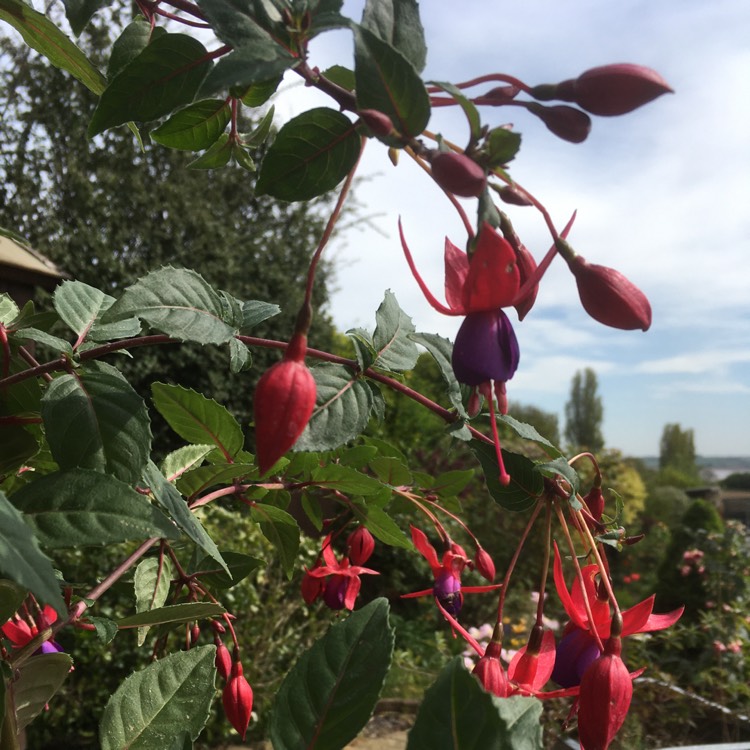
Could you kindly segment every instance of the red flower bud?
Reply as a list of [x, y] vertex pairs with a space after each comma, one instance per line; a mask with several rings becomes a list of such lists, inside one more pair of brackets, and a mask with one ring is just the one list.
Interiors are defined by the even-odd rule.
[[217, 648], [215, 658], [215, 665], [218, 672], [225, 681], [228, 679], [232, 668], [232, 662], [230, 653], [226, 646], [220, 640], [217, 644]]
[[261, 474], [269, 470], [295, 443], [305, 428], [315, 407], [316, 387], [313, 375], [303, 362], [307, 338], [301, 334], [295, 334], [287, 349], [284, 359], [271, 367], [261, 377], [256, 388], [254, 399], [254, 415], [257, 459]]
[[632, 64], [612, 64], [587, 70], [574, 81], [563, 82], [557, 89], [558, 97], [568, 101], [573, 101], [588, 112], [602, 116], [613, 116], [625, 114], [651, 101], [661, 95], [674, 91], [656, 71], [643, 66]]
[[616, 637], [608, 640], [605, 646], [604, 654], [594, 661], [583, 674], [580, 685], [578, 719], [579, 739], [583, 750], [606, 750], [624, 722], [631, 702], [633, 690], [631, 677], [620, 656], [622, 642]]
[[575, 108], [563, 105], [546, 106], [531, 102], [526, 105], [526, 109], [536, 115], [552, 133], [564, 140], [574, 143], [580, 143], [588, 137], [591, 127], [591, 119], [583, 112]]
[[392, 121], [385, 113], [372, 109], [364, 109], [357, 112], [364, 123], [374, 135], [385, 137], [391, 134], [394, 127]]
[[510, 185], [505, 185], [497, 190], [497, 193], [503, 202], [513, 205], [524, 206], [529, 206], [533, 205], [531, 201], [514, 186]]
[[234, 728], [244, 740], [251, 716], [253, 701], [253, 691], [243, 674], [242, 664], [236, 660], [232, 665], [231, 676], [223, 691], [222, 700], [226, 716]]
[[486, 180], [486, 175], [482, 167], [466, 155], [453, 152], [438, 152], [432, 158], [431, 162], [433, 178], [441, 188], [449, 192], [462, 197], [477, 197], [485, 190]]
[[349, 552], [348, 556], [351, 563], [356, 566], [363, 565], [370, 557], [374, 551], [375, 541], [370, 531], [365, 526], [360, 526], [349, 535], [347, 542]]
[[484, 655], [479, 659], [472, 672], [479, 680], [485, 690], [501, 698], [509, 697], [510, 692], [510, 687], [503, 667], [499, 659], [501, 648], [500, 644], [492, 640], [488, 645]]
[[652, 314], [650, 305], [645, 295], [621, 273], [611, 268], [589, 263], [579, 255], [574, 257], [569, 266], [575, 277], [583, 307], [592, 318], [605, 325], [626, 330], [640, 329], [645, 331], [651, 326]]
[[489, 553], [481, 547], [478, 547], [474, 561], [474, 565], [477, 571], [482, 577], [491, 582], [494, 581], [496, 572], [494, 563]]

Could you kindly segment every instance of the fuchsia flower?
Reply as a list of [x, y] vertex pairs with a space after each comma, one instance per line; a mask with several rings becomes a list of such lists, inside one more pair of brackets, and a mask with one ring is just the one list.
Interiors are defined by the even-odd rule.
[[[455, 338], [452, 357], [453, 370], [459, 382], [478, 389], [490, 401], [492, 425], [495, 419], [492, 410], [493, 389], [501, 413], [507, 413], [506, 381], [513, 377], [519, 363], [520, 355], [518, 343], [510, 320], [501, 308], [513, 305], [519, 292], [521, 276], [515, 253], [510, 244], [486, 222], [481, 226], [472, 258], [445, 238], [445, 293], [447, 306], [436, 299], [418, 273], [399, 223], [402, 246], [409, 266], [428, 303], [443, 315], [466, 316]], [[502, 482], [508, 484], [509, 478], [505, 471], [499, 446], [496, 439], [496, 449]]]
[[[36, 624], [30, 625], [27, 621], [16, 616], [5, 623], [0, 629], [5, 637], [12, 642], [14, 648], [20, 649], [26, 645], [42, 631], [46, 630], [53, 623], [57, 620], [57, 613], [50, 605], [46, 605], [37, 617]], [[36, 653], [54, 653], [63, 651], [61, 646], [51, 639], [43, 643]]]
[[[603, 642], [611, 637], [612, 615], [608, 599], [601, 597], [597, 579], [600, 573], [597, 565], [589, 565], [582, 568], [583, 588], [577, 576], [570, 591], [567, 587], [563, 574], [561, 556], [555, 543], [554, 577], [557, 593], [570, 620], [558, 645], [554, 671], [551, 677], [564, 688], [579, 684], [588, 667], [602, 655], [596, 638]], [[671, 626], [682, 616], [684, 606], [666, 614], [653, 614], [654, 594], [622, 613], [623, 626], [621, 636], [661, 630]], [[584, 601], [584, 588], [591, 610], [593, 621], [589, 621]]]
[[252, 714], [253, 698], [253, 690], [244, 676], [242, 662], [234, 661], [232, 665], [231, 672], [222, 694], [222, 700], [225, 714], [235, 730], [244, 740]]
[[[353, 610], [355, 601], [361, 586], [360, 575], [365, 574], [379, 575], [377, 571], [357, 565], [351, 565], [349, 558], [344, 555], [339, 562], [336, 558], [331, 545], [330, 535], [324, 540], [322, 554], [325, 565], [317, 565], [306, 572], [302, 585], [303, 596], [308, 604], [312, 603], [317, 597], [322, 595], [324, 601], [328, 607], [334, 610], [346, 609]], [[325, 579], [317, 588], [314, 583], [315, 579]]]
[[464, 593], [475, 593], [489, 591], [499, 588], [500, 584], [481, 586], [462, 587], [461, 580], [461, 574], [469, 562], [465, 552], [458, 544], [451, 542], [449, 549], [445, 552], [441, 562], [436, 551], [422, 531], [411, 525], [411, 534], [414, 545], [430, 565], [435, 580], [433, 588], [401, 595], [402, 598], [412, 598], [433, 595], [441, 609], [446, 610], [456, 616], [462, 608]]

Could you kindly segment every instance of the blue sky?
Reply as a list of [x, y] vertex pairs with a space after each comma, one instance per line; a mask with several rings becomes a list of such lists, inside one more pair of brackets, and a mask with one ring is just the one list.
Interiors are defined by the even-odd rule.
[[[750, 5], [736, 0], [624, 0], [615, 4], [589, 0], [527, 0], [523, 3], [465, 1], [460, 4], [423, 0], [421, 8], [428, 46], [427, 78], [456, 82], [489, 72], [511, 73], [532, 85], [572, 78], [588, 68], [608, 63], [633, 62], [657, 69], [677, 92], [620, 118], [594, 118], [593, 132], [584, 144], [574, 145], [560, 141], [520, 109], [482, 111], [492, 126], [511, 121], [523, 135], [523, 145], [510, 174], [542, 200], [560, 227], [576, 208], [579, 215], [569, 239], [578, 252], [592, 262], [617, 267], [648, 294], [655, 320], [648, 333], [616, 331], [595, 323], [581, 309], [572, 277], [558, 258], [550, 269], [533, 310], [516, 329], [522, 352], [520, 369], [508, 386], [510, 399], [536, 405], [562, 415], [573, 373], [587, 366], [596, 369], [605, 408], [604, 431], [607, 444], [634, 455], [656, 454], [663, 426], [672, 421], [694, 430], [698, 452], [704, 455], [750, 455], [750, 101], [746, 92], [750, 64]], [[347, 230], [332, 249], [339, 270], [331, 311], [339, 329], [372, 325], [385, 289], [391, 289], [418, 329], [453, 337], [460, 320], [442, 317], [427, 305], [403, 262], [395, 226], [400, 215], [418, 266], [438, 296], [442, 291], [442, 247], [446, 234], [461, 246], [465, 237], [456, 215], [440, 192], [406, 159], [394, 170], [381, 146], [370, 144], [360, 171], [369, 178], [357, 193], [371, 221]], [[526, 246], [539, 258], [551, 244], [540, 216], [532, 208], [506, 208]], [[311, 65], [351, 64], [352, 46], [348, 32], [322, 35], [312, 47]], [[460, 143], [468, 137], [464, 118], [454, 110], [438, 110], [429, 127]], [[316, 92], [302, 89], [288, 76], [291, 91], [276, 102], [280, 114], [291, 114], [304, 104], [327, 104]], [[358, 19], [362, 1], [345, 3], [345, 12]]]

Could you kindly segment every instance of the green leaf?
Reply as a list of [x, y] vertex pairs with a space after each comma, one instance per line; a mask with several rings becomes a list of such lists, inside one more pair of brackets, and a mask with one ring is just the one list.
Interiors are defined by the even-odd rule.
[[53, 548], [87, 546], [153, 537], [178, 538], [177, 530], [164, 514], [128, 485], [110, 475], [84, 469], [73, 469], [46, 475], [23, 487], [12, 496], [12, 503], [23, 513], [43, 546]]
[[499, 470], [494, 445], [472, 439], [470, 447], [480, 462], [488, 490], [494, 501], [506, 509], [512, 511], [524, 511], [534, 506], [544, 490], [543, 478], [535, 469], [534, 463], [526, 457], [502, 450], [503, 461], [511, 480], [506, 487], [499, 482]]
[[200, 575], [200, 581], [211, 589], [230, 589], [244, 579], [257, 568], [265, 565], [265, 561], [246, 554], [228, 550], [221, 553], [227, 565], [230, 575], [210, 563], [212, 558], [206, 557], [196, 566], [196, 571], [208, 571]]
[[232, 158], [237, 165], [246, 171], [252, 173], [256, 172], [256, 167], [255, 163], [250, 155], [249, 150], [235, 142], [232, 147]]
[[162, 145], [172, 148], [193, 151], [199, 151], [207, 148], [213, 144], [223, 132], [231, 117], [231, 107], [226, 100], [211, 99], [197, 102], [177, 112], [159, 127], [151, 132], [151, 138]]
[[345, 89], [349, 91], [354, 91], [355, 87], [355, 80], [354, 71], [349, 68], [339, 65], [334, 65], [322, 71], [322, 76]]
[[0, 622], [5, 623], [19, 608], [26, 597], [27, 592], [12, 581], [7, 579], [0, 579]]
[[215, 543], [188, 507], [186, 502], [178, 491], [163, 475], [153, 463], [149, 462], [143, 476], [159, 504], [194, 543], [226, 570], [226, 565]]
[[96, 12], [103, 7], [110, 4], [110, 0], [63, 0], [68, 21], [75, 36], [79, 36], [85, 27]]
[[43, 419], [49, 446], [53, 456], [62, 469], [80, 467], [111, 473], [117, 478], [129, 484], [137, 483], [148, 460], [151, 443], [150, 421], [145, 403], [115, 367], [102, 362], [92, 362], [74, 374], [67, 374], [57, 377], [50, 383], [41, 403]]
[[[144, 18], [139, 16], [126, 26], [113, 44], [107, 68], [107, 77], [110, 81], [128, 64], [133, 60], [146, 48], [152, 37], [152, 31], [150, 23]], [[156, 27], [154, 33], [158, 32]]]
[[13, 472], [23, 465], [38, 452], [39, 446], [34, 436], [20, 425], [12, 425], [2, 424], [0, 428], [0, 477]]
[[55, 290], [53, 297], [53, 302], [55, 309], [60, 317], [82, 340], [92, 328], [101, 314], [113, 304], [114, 298], [89, 285], [82, 282], [65, 280]]
[[242, 143], [246, 146], [259, 146], [264, 143], [271, 131], [273, 124], [273, 119], [275, 112], [275, 107], [272, 105], [264, 115], [252, 132], [241, 136]]
[[7, 499], [4, 493], [0, 490], [0, 573], [9, 578], [21, 587], [30, 591], [42, 602], [50, 603], [61, 616], [68, 610], [59, 591], [59, 585], [50, 560], [42, 553], [30, 527], [26, 524], [22, 515]]
[[308, 451], [321, 451], [336, 448], [361, 434], [367, 425], [376, 397], [370, 385], [345, 366], [325, 364], [311, 368], [317, 387], [316, 406], [308, 425], [294, 447], [295, 450]]
[[338, 464], [330, 463], [316, 468], [311, 475], [311, 481], [320, 486], [330, 488], [346, 494], [371, 495], [380, 493], [383, 489], [383, 485], [379, 480], [361, 473], [354, 468]]
[[534, 442], [541, 446], [547, 453], [551, 454], [554, 458], [558, 458], [562, 456], [562, 452], [547, 439], [540, 434], [532, 425], [518, 421], [513, 417], [509, 415], [498, 415], [497, 418], [516, 432], [516, 434], [525, 440]]
[[410, 335], [411, 340], [425, 347], [435, 360], [438, 365], [447, 388], [449, 400], [455, 408], [458, 415], [467, 420], [468, 415], [464, 407], [461, 387], [454, 374], [451, 361], [453, 346], [449, 340], [436, 334], [424, 333], [415, 333]]
[[152, 750], [156, 748], [171, 747], [175, 737], [186, 731], [193, 740], [199, 735], [208, 718], [210, 706], [215, 694], [215, 646], [209, 645], [169, 655], [127, 678], [109, 700], [100, 725], [100, 745], [103, 750]]
[[283, 568], [290, 580], [294, 571], [299, 545], [299, 528], [294, 518], [287, 512], [271, 505], [257, 503], [251, 510], [251, 516], [259, 525], [264, 536], [273, 544], [277, 551]]
[[385, 544], [411, 550], [413, 549], [413, 544], [390, 516], [381, 509], [373, 505], [367, 505], [363, 502], [354, 502], [352, 507], [355, 517], [372, 532], [374, 536]]
[[365, 5], [362, 20], [362, 26], [368, 29], [397, 50], [410, 61], [416, 70], [421, 72], [425, 66], [427, 50], [424, 38], [424, 31], [419, 14], [418, 0], [368, 0]]
[[118, 620], [117, 624], [120, 629], [136, 627], [150, 626], [193, 621], [206, 618], [217, 617], [225, 613], [225, 609], [219, 605], [211, 602], [190, 602], [150, 609]]
[[242, 303], [242, 324], [240, 330], [240, 334], [245, 334], [260, 323], [279, 314], [282, 310], [278, 305], [256, 300], [249, 300]]
[[475, 474], [474, 470], [455, 470], [440, 474], [428, 488], [430, 491], [443, 497], [452, 497], [457, 495], [464, 490], [467, 485], [473, 478]]
[[19, 32], [27, 45], [43, 55], [55, 66], [70, 73], [90, 90], [99, 96], [104, 90], [107, 83], [102, 75], [85, 55], [50, 19], [34, 10], [22, 0], [0, 0], [0, 21], [5, 21]]
[[253, 84], [247, 87], [237, 87], [232, 90], [232, 95], [238, 96], [245, 106], [253, 108], [258, 107], [266, 102], [276, 91], [283, 77], [279, 76], [266, 81], [261, 81]]
[[124, 295], [103, 315], [102, 322], [109, 323], [137, 316], [152, 327], [176, 339], [204, 344], [220, 344], [229, 341], [236, 332], [223, 319], [224, 308], [220, 296], [200, 275], [191, 270], [166, 267], [150, 273], [125, 290]]
[[12, 684], [13, 695], [16, 711], [17, 728], [19, 732], [29, 724], [43, 710], [48, 702], [59, 690], [66, 678], [73, 664], [71, 657], [64, 653], [49, 653], [30, 657], [21, 667], [17, 678]]
[[386, 290], [384, 299], [376, 313], [376, 327], [373, 337], [373, 342], [377, 355], [375, 366], [384, 369], [396, 371], [403, 371], [412, 369], [416, 364], [419, 355], [417, 347], [409, 337], [415, 330], [411, 318], [402, 311], [393, 293]]
[[449, 94], [461, 107], [469, 123], [471, 137], [475, 142], [480, 138], [482, 126], [479, 112], [473, 102], [464, 95], [461, 90], [452, 84], [447, 82], [432, 81], [431, 84], [437, 86]]
[[15, 334], [15, 338], [23, 340], [30, 340], [48, 347], [54, 351], [69, 355], [73, 354], [72, 346], [69, 342], [63, 339], [32, 327], [27, 327], [20, 330]]
[[372, 470], [382, 482], [391, 486], [399, 486], [412, 484], [413, 480], [412, 474], [403, 462], [394, 457], [379, 456], [369, 462], [369, 466]]
[[256, 188], [258, 195], [267, 194], [285, 201], [299, 201], [310, 200], [336, 187], [354, 167], [361, 149], [361, 141], [353, 123], [342, 113], [326, 107], [310, 109], [289, 121], [282, 127], [263, 160]]
[[[136, 612], [140, 613], [161, 608], [164, 604], [170, 591], [173, 566], [169, 557], [164, 555], [143, 559], [136, 568], [133, 581], [136, 607]], [[137, 643], [139, 647], [143, 645], [149, 628], [145, 626], [138, 630]]]
[[0, 322], [6, 326], [18, 316], [20, 311], [14, 300], [6, 293], [0, 293]]
[[430, 115], [429, 97], [421, 79], [411, 63], [399, 52], [366, 28], [355, 26], [355, 70], [357, 105], [359, 109], [373, 109], [388, 115], [398, 131], [405, 136], [418, 137], [427, 125]]
[[386, 599], [377, 599], [330, 628], [327, 634], [302, 655], [284, 680], [277, 694], [271, 719], [270, 736], [275, 750], [338, 750], [351, 741], [365, 725], [379, 696], [392, 656], [394, 635], [388, 621], [388, 605]]
[[228, 165], [231, 159], [234, 148], [234, 144], [230, 142], [228, 134], [223, 134], [217, 140], [206, 152], [196, 159], [188, 164], [188, 168], [193, 169], [219, 169]]
[[521, 134], [516, 132], [511, 131], [504, 127], [499, 127], [490, 131], [487, 138], [488, 149], [490, 160], [489, 164], [492, 166], [498, 166], [506, 164], [514, 158], [520, 148], [521, 142]]
[[212, 487], [229, 484], [234, 480], [252, 474], [257, 475], [257, 467], [251, 464], [237, 463], [221, 463], [198, 467], [187, 472], [178, 480], [177, 489], [188, 498], [196, 497]]
[[535, 464], [535, 470], [543, 476], [554, 479], [560, 476], [564, 477], [570, 486], [570, 492], [569, 497], [573, 500], [580, 488], [580, 479], [576, 471], [570, 466], [565, 458], [560, 457], [552, 461]]
[[86, 620], [94, 626], [97, 637], [102, 644], [106, 645], [112, 642], [118, 633], [118, 628], [117, 623], [107, 618], [87, 615]]
[[345, 333], [349, 336], [354, 347], [357, 362], [361, 371], [365, 371], [372, 366], [378, 356], [374, 346], [371, 334], [367, 331], [361, 328], [354, 328]]
[[89, 138], [112, 127], [132, 121], [151, 122], [192, 101], [199, 87], [212, 65], [205, 48], [199, 41], [187, 35], [166, 33], [157, 37], [117, 74], [102, 94], [89, 125]]
[[191, 389], [187, 389], [182, 386], [156, 382], [152, 384], [152, 396], [155, 407], [174, 431], [184, 439], [193, 444], [213, 444], [228, 457], [233, 457], [243, 448], [244, 436], [238, 423], [225, 407]]
[[441, 672], [436, 681], [427, 691], [408, 739], [407, 750], [542, 750], [542, 731], [540, 720], [542, 705], [537, 699], [517, 696], [501, 699], [485, 691], [477, 679], [464, 668], [460, 657], [455, 657]]
[[162, 463], [161, 470], [163, 475], [171, 482], [175, 481], [184, 473], [190, 469], [199, 466], [209, 453], [216, 447], [214, 445], [186, 445], [168, 454]]
[[236, 49], [221, 58], [207, 76], [199, 92], [200, 97], [211, 97], [221, 92], [236, 88], [245, 89], [257, 84], [269, 87], [272, 83], [275, 91], [284, 72], [300, 63], [300, 59], [293, 56], [277, 45], [265, 44]]

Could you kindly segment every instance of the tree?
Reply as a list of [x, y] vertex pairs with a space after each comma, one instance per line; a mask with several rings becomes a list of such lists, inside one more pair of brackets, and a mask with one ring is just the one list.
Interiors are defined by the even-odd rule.
[[565, 437], [572, 446], [580, 448], [585, 448], [593, 452], [601, 450], [604, 445], [604, 440], [601, 430], [601, 425], [603, 417], [603, 408], [602, 401], [597, 392], [598, 384], [595, 372], [591, 368], [587, 368], [583, 371], [577, 371], [572, 380], [570, 398], [565, 407], [566, 424], [565, 429]]
[[661, 470], [672, 469], [681, 472], [690, 477], [697, 477], [698, 471], [696, 464], [696, 455], [694, 443], [694, 433], [692, 429], [683, 430], [679, 423], [665, 424], [660, 443], [660, 449], [659, 466]]
[[[29, 50], [0, 35], [0, 227], [12, 228], [73, 277], [115, 296], [142, 275], [163, 265], [183, 266], [197, 271], [210, 283], [241, 300], [258, 299], [278, 304], [282, 312], [264, 323], [259, 333], [270, 338], [288, 339], [302, 295], [309, 260], [324, 228], [319, 209], [325, 203], [288, 203], [255, 195], [255, 175], [233, 166], [219, 171], [187, 169], [193, 155], [152, 144], [145, 135], [143, 151], [130, 130], [123, 126], [89, 142], [86, 130], [97, 99], [82, 85]], [[130, 382], [144, 395], [148, 394], [147, 373], [169, 372], [169, 379], [203, 393], [228, 406], [241, 423], [250, 421], [252, 388], [259, 373], [279, 355], [260, 351], [251, 373], [230, 373], [227, 350], [195, 345], [149, 349], [123, 367]], [[313, 346], [331, 348], [333, 327], [324, 309], [328, 299], [326, 283], [331, 267], [323, 263], [312, 299], [316, 311], [310, 335]], [[91, 27], [80, 41], [96, 59], [110, 42], [106, 29]], [[162, 437], [172, 434], [156, 426]], [[263, 264], [263, 275], [253, 271]]]

